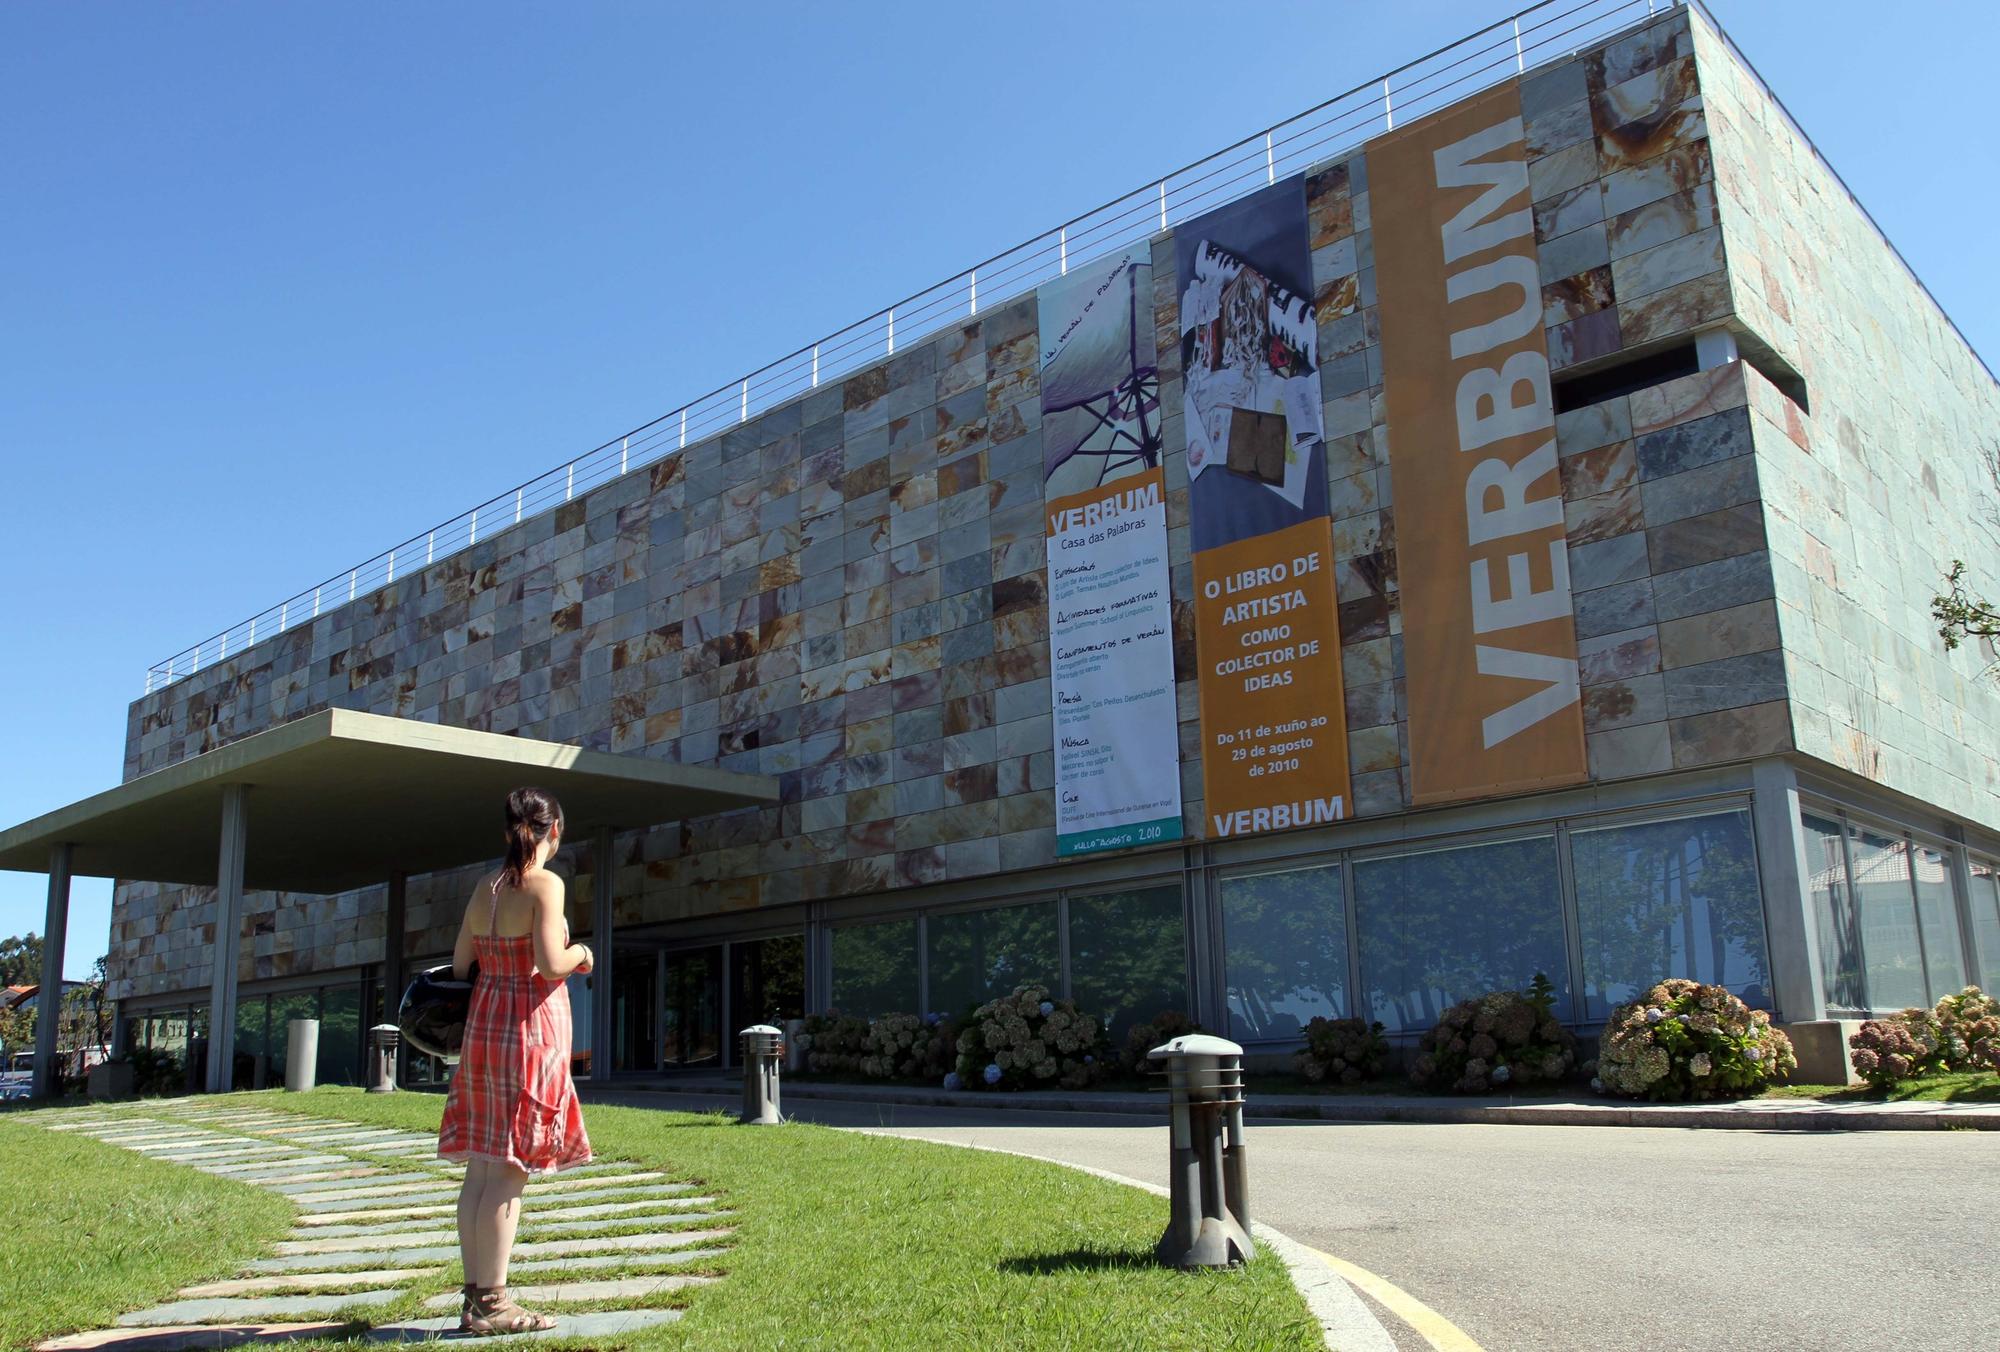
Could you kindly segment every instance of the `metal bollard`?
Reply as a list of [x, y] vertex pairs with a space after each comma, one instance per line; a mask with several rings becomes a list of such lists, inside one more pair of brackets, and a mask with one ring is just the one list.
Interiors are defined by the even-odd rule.
[[290, 1020], [288, 1024], [285, 1086], [286, 1092], [299, 1092], [310, 1091], [315, 1087], [320, 1021], [315, 1018]]
[[1223, 1038], [1198, 1034], [1177, 1038], [1147, 1053], [1150, 1061], [1163, 1063], [1170, 1094], [1170, 1222], [1155, 1252], [1160, 1262], [1180, 1268], [1221, 1267], [1243, 1263], [1254, 1255], [1247, 1195], [1247, 1155], [1243, 1124], [1242, 1047]]
[[756, 1025], [743, 1030], [740, 1035], [741, 1058], [743, 1071], [743, 1108], [740, 1122], [753, 1125], [774, 1125], [783, 1123], [779, 1108], [780, 1082], [780, 1064], [784, 1048], [783, 1035], [778, 1028], [768, 1025]]
[[390, 1023], [375, 1025], [370, 1031], [370, 1060], [367, 1093], [394, 1092], [397, 1086], [396, 1066], [400, 1035], [397, 1025]]

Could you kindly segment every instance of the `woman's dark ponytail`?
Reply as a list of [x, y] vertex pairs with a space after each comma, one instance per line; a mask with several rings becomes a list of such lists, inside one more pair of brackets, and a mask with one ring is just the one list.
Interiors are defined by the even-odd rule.
[[537, 848], [562, 824], [562, 810], [552, 794], [537, 788], [519, 788], [509, 794], [506, 801], [506, 858], [500, 877], [503, 885], [521, 888], [525, 872], [533, 862]]

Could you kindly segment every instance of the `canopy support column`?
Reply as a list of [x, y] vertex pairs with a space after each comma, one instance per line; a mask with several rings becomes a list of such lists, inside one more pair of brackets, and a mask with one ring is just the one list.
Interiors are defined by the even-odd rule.
[[247, 839], [246, 785], [229, 783], [223, 790], [214, 926], [212, 995], [208, 1043], [208, 1092], [228, 1092], [233, 1086], [234, 1042], [237, 1009], [238, 965], [244, 910], [244, 869]]
[[[398, 871], [391, 874], [387, 886], [383, 956], [382, 1021], [397, 1023], [400, 1004], [408, 980], [404, 962], [407, 925], [407, 872]], [[400, 1084], [403, 1053], [400, 1042], [395, 1052], [395, 1082]]]
[[602, 1083], [611, 1080], [614, 1016], [612, 985], [615, 872], [615, 829], [608, 826], [599, 828], [594, 837], [593, 919], [592, 948], [594, 963], [591, 990], [591, 1080]]
[[52, 847], [49, 864], [47, 906], [43, 938], [41, 983], [37, 998], [36, 1054], [33, 1063], [31, 1093], [38, 1098], [52, 1094], [56, 1088], [55, 1074], [63, 990], [62, 972], [64, 962], [71, 881], [72, 845], [61, 842]]

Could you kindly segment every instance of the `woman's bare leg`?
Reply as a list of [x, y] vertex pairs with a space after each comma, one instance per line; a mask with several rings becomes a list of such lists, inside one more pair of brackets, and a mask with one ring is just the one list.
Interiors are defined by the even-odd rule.
[[525, 1171], [498, 1162], [475, 1159], [469, 1162], [458, 1206], [458, 1226], [466, 1282], [484, 1289], [505, 1286], [508, 1263], [518, 1226], [521, 1198], [528, 1176]]
[[470, 1158], [467, 1162], [457, 1206], [457, 1225], [465, 1283], [480, 1285], [480, 1277], [485, 1265], [485, 1252], [481, 1244], [481, 1229], [478, 1222], [482, 1209], [482, 1196], [488, 1181], [489, 1167], [486, 1162], [477, 1158]]

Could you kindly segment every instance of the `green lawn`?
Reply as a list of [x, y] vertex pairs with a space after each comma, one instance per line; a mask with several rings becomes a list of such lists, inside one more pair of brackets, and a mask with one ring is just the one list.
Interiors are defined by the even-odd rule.
[[[1267, 1254], [1239, 1273], [1181, 1274], [1153, 1266], [1150, 1252], [1167, 1220], [1165, 1200], [1057, 1166], [1015, 1157], [796, 1124], [750, 1129], [716, 1116], [590, 1105], [585, 1114], [599, 1156], [633, 1161], [699, 1182], [738, 1213], [732, 1252], [694, 1269], [727, 1273], [721, 1284], [675, 1293], [688, 1317], [616, 1345], [638, 1348], [1194, 1348], [1307, 1349], [1320, 1347], [1319, 1331], [1279, 1260]], [[329, 1087], [303, 1096], [274, 1091], [231, 1096], [270, 1107], [412, 1129], [435, 1129], [443, 1098], [410, 1092], [386, 1097]], [[186, 1177], [210, 1188], [283, 1206], [275, 1197], [118, 1154], [145, 1204]], [[49, 1257], [0, 1233], [0, 1318], [13, 1319], [16, 1290], [36, 1289], [8, 1279], [10, 1262], [43, 1287], [60, 1278], [40, 1271]], [[161, 1287], [198, 1279], [238, 1265], [245, 1252], [232, 1249], [226, 1261], [205, 1243], [203, 1260], [159, 1278]], [[44, 1331], [104, 1321], [109, 1308], [101, 1305], [32, 1327]], [[148, 1227], [152, 1251], [170, 1249], [170, 1222]], [[15, 1128], [44, 1144], [110, 1149]], [[58, 1187], [80, 1191], [99, 1168], [80, 1169]], [[456, 1285], [451, 1269], [425, 1284], [419, 1295]], [[126, 1306], [163, 1293], [150, 1287]], [[535, 1221], [532, 1197], [523, 1221]]]
[[1836, 1103], [1927, 1101], [1966, 1103], [2000, 1102], [2000, 1075], [1987, 1072], [1957, 1072], [1925, 1077], [1909, 1081], [1886, 1091], [1863, 1086], [1793, 1084], [1776, 1087], [1766, 1092], [1765, 1097], [1790, 1098], [1807, 1098]]
[[46, 1131], [11, 1111], [0, 1115], [0, 1194], [6, 1201], [0, 1224], [0, 1348], [28, 1348], [53, 1335], [106, 1325], [123, 1311], [160, 1301], [184, 1285], [229, 1275], [290, 1227], [291, 1208], [282, 1197], [72, 1134]]

